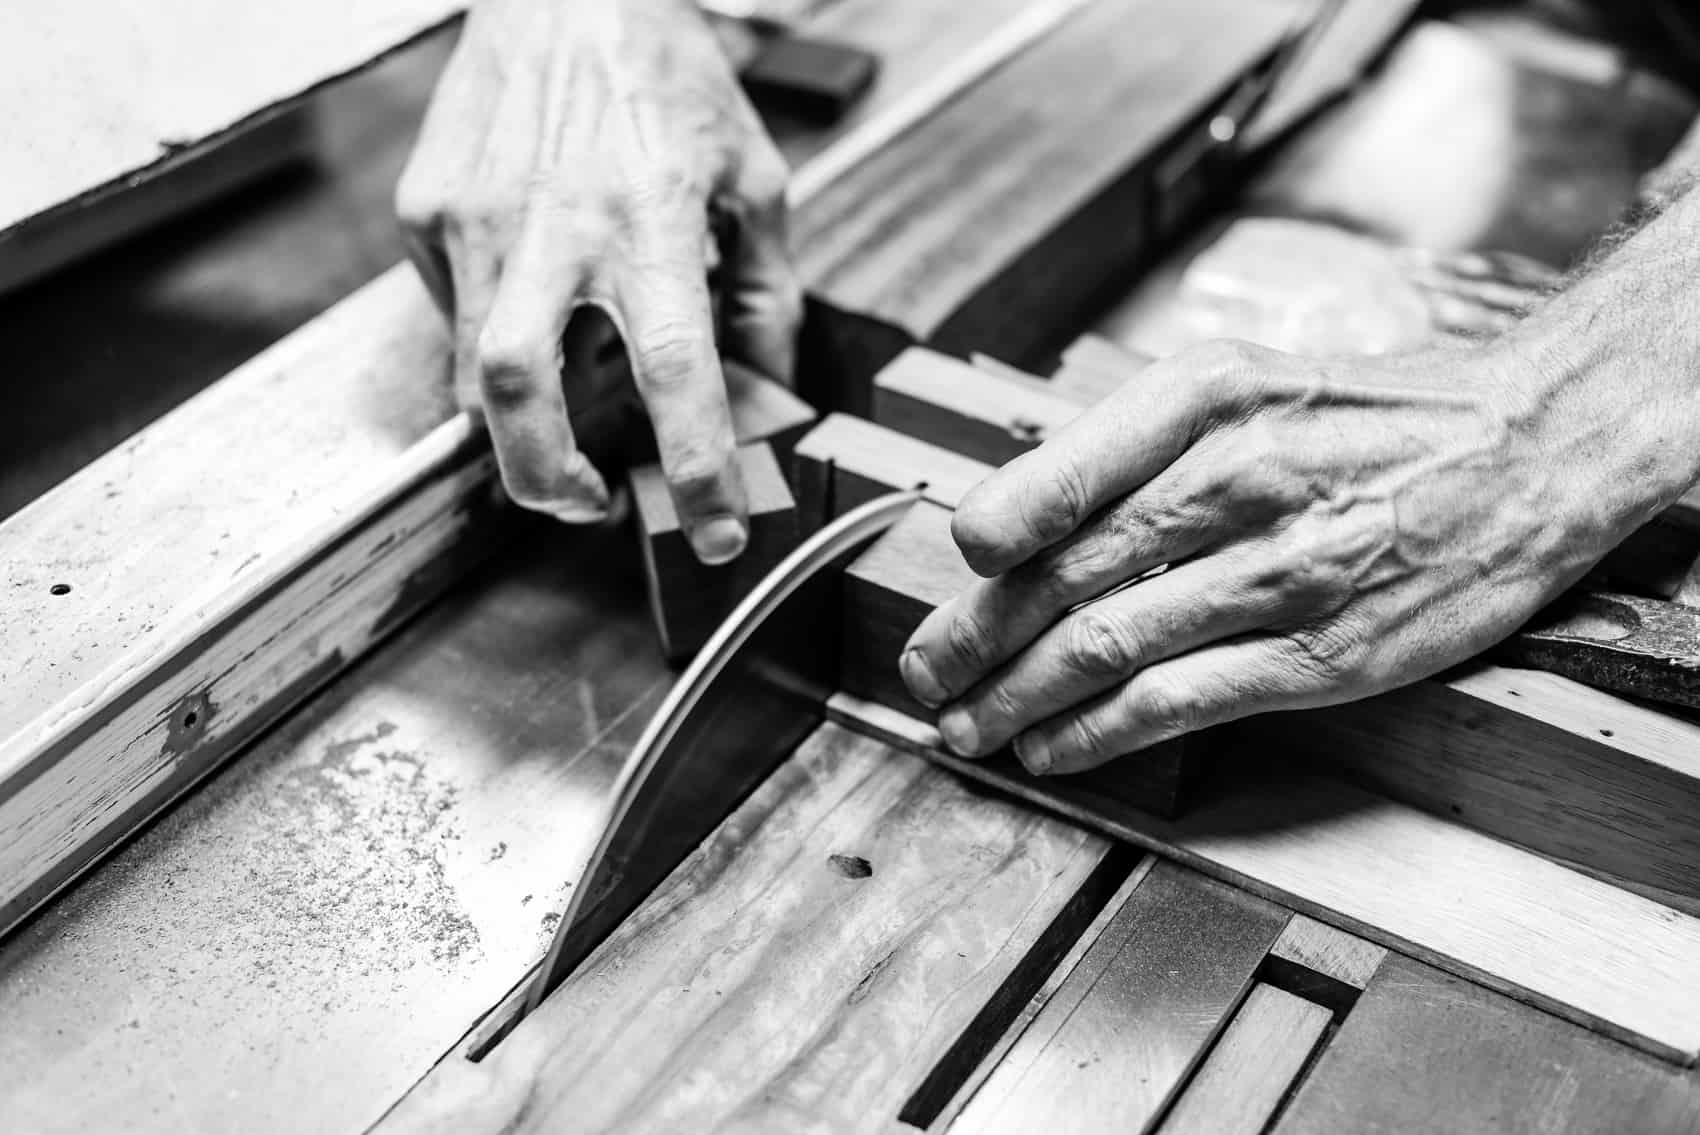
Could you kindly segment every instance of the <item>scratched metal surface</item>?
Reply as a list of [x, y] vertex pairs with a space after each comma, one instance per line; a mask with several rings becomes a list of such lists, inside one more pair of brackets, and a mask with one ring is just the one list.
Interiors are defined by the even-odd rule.
[[670, 680], [649, 624], [630, 532], [530, 529], [520, 549], [462, 588], [167, 816], [0, 949], [0, 1126], [8, 1131], [359, 1130], [380, 1114], [542, 955], [565, 900], [559, 851], [609, 786], [614, 771]]

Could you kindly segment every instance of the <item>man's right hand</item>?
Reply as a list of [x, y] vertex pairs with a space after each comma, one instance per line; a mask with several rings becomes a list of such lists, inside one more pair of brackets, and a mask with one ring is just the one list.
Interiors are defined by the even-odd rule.
[[589, 376], [562, 375], [562, 336], [575, 309], [592, 304], [607, 313], [626, 345], [638, 391], [648, 408], [674, 501], [697, 554], [708, 563], [738, 556], [747, 541], [747, 502], [732, 456], [733, 436], [706, 278], [712, 247], [710, 205], [735, 218], [738, 237], [726, 268], [727, 352], [772, 377], [789, 381], [802, 302], [784, 237], [786, 166], [744, 96], [714, 36], [689, 0], [483, 0], [475, 5], [437, 90], [396, 197], [411, 256], [436, 301], [454, 323], [456, 389], [464, 407], [484, 409], [507, 490], [518, 503], [568, 521], [595, 521], [609, 509], [607, 484], [576, 446], [568, 416], [568, 390]]

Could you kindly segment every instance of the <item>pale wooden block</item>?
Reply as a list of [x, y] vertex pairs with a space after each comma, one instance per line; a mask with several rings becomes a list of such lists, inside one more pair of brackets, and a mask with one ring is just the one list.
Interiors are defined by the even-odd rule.
[[1295, 915], [1271, 950], [1271, 955], [1287, 960], [1339, 981], [1355, 989], [1362, 990], [1386, 956], [1386, 949], [1303, 915]]
[[1264, 983], [1255, 986], [1159, 1128], [1161, 1135], [1260, 1135], [1329, 1025], [1332, 1013], [1324, 1007]]

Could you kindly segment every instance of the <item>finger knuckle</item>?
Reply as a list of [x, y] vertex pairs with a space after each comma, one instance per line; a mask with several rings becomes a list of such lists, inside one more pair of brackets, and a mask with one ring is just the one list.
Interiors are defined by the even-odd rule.
[[1048, 476], [1041, 481], [1029, 483], [1028, 490], [1021, 496], [1021, 516], [1032, 537], [1043, 543], [1049, 543], [1076, 529], [1087, 517], [1090, 499], [1085, 477], [1077, 459], [1065, 455], [1055, 463]]
[[1115, 755], [1109, 751], [1109, 737], [1105, 724], [1093, 715], [1082, 713], [1073, 718], [1067, 727], [1067, 748], [1090, 763], [1095, 759], [1105, 759]]
[[1202, 703], [1197, 690], [1189, 683], [1159, 669], [1147, 673], [1137, 684], [1136, 690], [1132, 691], [1135, 709], [1150, 733], [1155, 736], [1172, 737], [1193, 731], [1199, 726], [1202, 714]]
[[993, 658], [993, 645], [989, 629], [979, 616], [967, 610], [958, 610], [953, 613], [946, 626], [945, 635], [946, 648], [963, 666], [974, 672], [982, 672], [990, 668]]
[[1187, 353], [1188, 373], [1192, 376], [1197, 394], [1213, 409], [1223, 411], [1243, 401], [1258, 388], [1261, 378], [1268, 370], [1273, 353], [1267, 349], [1242, 340], [1222, 339], [1201, 344]]
[[1343, 624], [1331, 621], [1312, 626], [1298, 628], [1289, 634], [1294, 664], [1316, 684], [1325, 687], [1337, 685], [1356, 675], [1362, 660], [1363, 652], [1361, 639]]
[[689, 505], [705, 502], [718, 496], [725, 477], [732, 447], [729, 439], [722, 439], [717, 435], [702, 439], [670, 454], [667, 464], [667, 479], [679, 499]]
[[695, 327], [683, 319], [663, 321], [647, 329], [637, 341], [636, 350], [640, 364], [640, 375], [644, 383], [654, 389], [666, 391], [685, 385], [692, 379], [703, 354], [701, 338]]
[[550, 366], [554, 360], [553, 352], [546, 348], [541, 348], [531, 339], [493, 323], [487, 325], [478, 337], [476, 358], [486, 404], [497, 410], [517, 405], [532, 397], [536, 375]]
[[1076, 673], [1093, 678], [1122, 677], [1137, 668], [1143, 651], [1136, 635], [1122, 618], [1089, 607], [1077, 612], [1066, 621], [1062, 647], [1062, 657], [1065, 666]]

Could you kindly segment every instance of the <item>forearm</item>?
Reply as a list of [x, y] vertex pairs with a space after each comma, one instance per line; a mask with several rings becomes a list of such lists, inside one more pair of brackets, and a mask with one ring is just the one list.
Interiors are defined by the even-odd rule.
[[1546, 437], [1551, 457], [1580, 482], [1576, 490], [1594, 503], [1601, 526], [1620, 538], [1670, 504], [1700, 477], [1700, 191], [1686, 190], [1673, 197], [1663, 210], [1598, 258], [1568, 286], [1502, 339], [1500, 344], [1524, 363], [1518, 421]]

